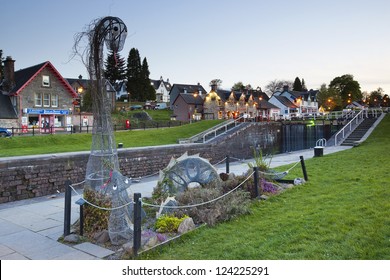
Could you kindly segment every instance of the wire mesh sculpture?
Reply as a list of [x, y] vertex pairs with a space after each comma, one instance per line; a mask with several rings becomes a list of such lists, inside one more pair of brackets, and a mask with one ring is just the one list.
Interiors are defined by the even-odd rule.
[[87, 165], [86, 172], [85, 189], [93, 191], [111, 198], [111, 211], [108, 224], [109, 235], [112, 243], [117, 244], [123, 243], [129, 240], [133, 237], [132, 214], [133, 206], [128, 191], [132, 180], [120, 174], [118, 157], [112, 123], [111, 116], [111, 98], [106, 89], [106, 81], [103, 75], [103, 50], [105, 45], [107, 49], [115, 54], [122, 50], [127, 34], [127, 28], [121, 19], [114, 17], [105, 17], [92, 22], [86, 31], [78, 35], [74, 48], [76, 53], [80, 53], [78, 50], [82, 37], [87, 37], [89, 42], [87, 47], [83, 51], [81, 55], [84, 63], [87, 67], [90, 77], [90, 82], [89, 86], [92, 100], [93, 116], [92, 144], [91, 151]]
[[188, 156], [187, 152], [180, 157], [176, 159], [172, 158], [169, 164], [164, 170], [160, 171], [160, 175], [159, 182], [162, 186], [163, 190], [172, 194], [181, 193], [187, 190], [190, 183], [198, 183], [201, 185], [207, 184], [211, 182], [220, 183], [220, 178], [218, 172], [209, 162], [209, 161], [196, 155]]

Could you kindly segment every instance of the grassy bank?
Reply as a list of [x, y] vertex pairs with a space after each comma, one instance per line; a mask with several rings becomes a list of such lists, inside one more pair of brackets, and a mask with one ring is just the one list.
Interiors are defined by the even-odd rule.
[[[83, 133], [84, 134], [50, 135], [43, 135], [24, 137], [0, 138], [0, 157], [11, 156], [28, 155], [80, 151], [89, 151], [91, 147], [92, 135]], [[179, 138], [187, 138], [203, 131], [221, 122], [220, 120], [208, 120], [176, 127], [144, 130], [117, 131], [115, 134], [117, 144], [122, 142], [125, 148], [133, 147], [152, 146], [170, 144], [175, 144]]]
[[[185, 236], [180, 240], [151, 253], [145, 253], [140, 256], [145, 259], [309, 259], [314, 260], [361, 259], [386, 260], [390, 259], [390, 183], [388, 150], [390, 149], [390, 116], [388, 115], [362, 145], [346, 151], [310, 159], [305, 161], [310, 180], [304, 185], [295, 187], [266, 201], [254, 202], [252, 206], [252, 213], [230, 222], [220, 224], [212, 228], [204, 227]], [[294, 168], [289, 177], [302, 177], [300, 168]], [[278, 170], [287, 170], [286, 166]]]

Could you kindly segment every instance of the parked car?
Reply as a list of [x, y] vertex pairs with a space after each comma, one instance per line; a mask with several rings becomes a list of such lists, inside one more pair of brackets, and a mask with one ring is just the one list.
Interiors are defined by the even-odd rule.
[[144, 108], [140, 105], [132, 105], [131, 107], [130, 105], [130, 110], [138, 110]]
[[167, 104], [165, 103], [157, 103], [155, 107], [153, 108], [156, 110], [168, 109], [167, 108]]
[[0, 128], [0, 137], [11, 137], [12, 135], [12, 134], [11, 130], [4, 128]]

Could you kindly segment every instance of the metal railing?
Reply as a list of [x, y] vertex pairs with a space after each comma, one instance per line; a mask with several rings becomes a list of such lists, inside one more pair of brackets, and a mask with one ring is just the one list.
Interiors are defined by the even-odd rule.
[[352, 132], [363, 120], [365, 114], [367, 117], [367, 110], [365, 109], [366, 110], [362, 110], [351, 119], [340, 131], [335, 134], [335, 139], [334, 137], [335, 145], [336, 146]]
[[239, 123], [246, 122], [246, 118], [242, 117], [240, 117], [240, 118], [228, 120], [209, 129], [193, 136], [189, 138], [181, 139], [180, 138], [178, 142], [181, 144], [190, 143], [205, 143], [205, 142], [214, 138], [219, 135], [225, 133], [238, 125]]

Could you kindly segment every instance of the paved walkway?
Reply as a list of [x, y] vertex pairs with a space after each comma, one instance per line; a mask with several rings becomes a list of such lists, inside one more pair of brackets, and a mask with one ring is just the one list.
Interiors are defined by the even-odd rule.
[[[57, 241], [63, 234], [64, 212], [64, 194], [58, 194], [56, 195], [0, 204], [0, 260], [7, 260], [88, 260], [101, 259], [115, 252], [107, 249], [88, 242], [75, 245], [66, 245]], [[272, 159], [270, 167], [274, 167], [298, 162], [302, 156], [306, 159], [314, 157], [314, 149], [309, 149], [295, 152], [275, 155]], [[143, 197], [150, 197], [158, 179], [157, 175], [144, 179], [138, 183], [132, 185], [133, 192], [140, 192]], [[240, 175], [248, 170], [247, 162], [254, 162], [252, 160], [232, 162], [230, 165], [230, 173]], [[72, 223], [78, 219], [79, 215], [79, 206], [74, 202], [81, 197], [75, 193], [72, 197]], [[338, 146], [336, 147], [326, 147], [324, 150], [324, 155], [341, 151], [352, 147]], [[217, 166], [218, 172], [225, 172], [225, 162]], [[308, 175], [310, 180], [310, 171]]]

